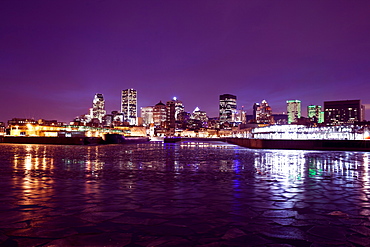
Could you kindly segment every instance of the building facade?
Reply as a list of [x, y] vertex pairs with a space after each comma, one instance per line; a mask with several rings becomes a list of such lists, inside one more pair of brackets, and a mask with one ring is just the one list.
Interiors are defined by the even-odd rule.
[[167, 100], [167, 105], [172, 104], [170, 105], [174, 104], [175, 108], [175, 120], [177, 121], [181, 120], [178, 118], [180, 118], [179, 116], [183, 111], [184, 113], [184, 106], [182, 102], [183, 101], [178, 100], [177, 97], [174, 97], [172, 100], [168, 101]]
[[254, 119], [256, 123], [265, 124], [272, 124], [274, 123], [274, 119], [272, 115], [272, 110], [270, 106], [268, 104], [266, 100], [264, 100], [260, 103], [262, 104], [256, 103], [254, 104], [253, 109], [253, 113]]
[[154, 123], [153, 118], [153, 111], [154, 107], [152, 106], [148, 106], [146, 107], [142, 107], [141, 110], [141, 116], [143, 123], [144, 126], [148, 126], [153, 123]]
[[324, 122], [329, 125], [355, 124], [353, 123], [364, 121], [365, 107], [361, 104], [361, 100], [345, 100], [343, 101], [328, 101], [324, 102]]
[[238, 109], [240, 110], [235, 110], [234, 114], [235, 122], [237, 122], [239, 124], [245, 124], [247, 122], [246, 115], [246, 111], [243, 109]]
[[125, 89], [127, 90], [122, 90], [121, 105], [121, 111], [124, 115], [124, 120], [130, 124], [131, 125], [137, 125], [137, 91], [134, 89]]
[[288, 124], [294, 123], [298, 122], [298, 120], [301, 116], [301, 101], [299, 100], [288, 100], [287, 102], [286, 100], [287, 106]]
[[228, 94], [224, 94], [219, 96], [219, 119], [221, 124], [228, 122], [228, 123], [235, 122], [235, 119], [233, 119], [233, 114], [235, 117], [235, 114], [234, 113], [237, 108], [237, 97], [234, 95]]
[[323, 123], [324, 121], [324, 114], [322, 110], [322, 106], [318, 105], [309, 105], [307, 108], [307, 116], [311, 122], [319, 123]]
[[176, 114], [176, 110], [175, 108], [176, 102], [172, 100], [171, 101], [167, 101], [166, 105], [167, 109], [166, 120], [166, 127], [173, 130], [175, 129], [175, 123], [176, 117], [175, 119]]
[[153, 111], [153, 121], [155, 126], [158, 127], [165, 127], [167, 118], [167, 108], [165, 104], [164, 104], [160, 101], [159, 103], [154, 106]]
[[103, 120], [103, 118], [106, 114], [105, 107], [105, 101], [103, 95], [98, 93], [96, 94], [95, 95], [93, 101], [93, 106], [91, 112], [91, 119], [98, 119], [101, 124]]

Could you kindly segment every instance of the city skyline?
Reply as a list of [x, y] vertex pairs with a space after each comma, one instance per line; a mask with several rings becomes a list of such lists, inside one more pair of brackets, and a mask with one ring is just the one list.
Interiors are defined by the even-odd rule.
[[182, 101], [188, 113], [198, 106], [212, 117], [218, 116], [218, 97], [224, 93], [238, 96], [238, 108], [243, 107], [250, 115], [254, 103], [267, 100], [274, 113], [286, 112], [286, 100], [299, 99], [302, 103], [302, 115], [307, 116], [306, 109], [308, 105], [323, 105], [324, 101], [360, 99], [366, 107], [367, 121], [370, 115], [369, 83], [370, 73], [370, 17], [367, 11], [370, 7], [369, 1], [287, 1], [283, 2], [265, 1], [147, 1], [134, 2], [126, 1], [67, 1], [59, 2], [37, 1], [9, 1], [2, 4], [0, 12], [2, 38], [0, 42], [0, 83], [2, 90], [0, 120], [5, 122], [13, 117], [55, 119], [66, 122], [79, 115], [86, 113], [91, 106], [92, 97], [97, 93], [105, 95], [107, 112], [120, 110], [121, 90], [132, 87], [138, 91], [138, 108], [153, 105], [160, 101], [165, 102], [176, 96]]

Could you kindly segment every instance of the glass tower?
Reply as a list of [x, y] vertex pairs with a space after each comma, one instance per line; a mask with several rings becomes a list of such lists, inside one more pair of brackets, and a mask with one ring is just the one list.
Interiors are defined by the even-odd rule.
[[224, 95], [220, 95], [219, 102], [219, 116], [220, 122], [221, 124], [227, 122], [232, 123], [230, 122], [235, 122], [235, 118], [234, 120], [233, 117], [235, 114], [233, 114], [237, 108], [237, 102], [236, 104], [237, 97], [233, 95], [229, 94], [222, 94]]
[[309, 105], [307, 108], [307, 110], [308, 118], [312, 121], [319, 123], [323, 123], [324, 121], [322, 109], [323, 108], [319, 105]]
[[130, 124], [131, 125], [136, 125], [137, 123], [137, 91], [134, 89], [125, 89], [127, 90], [122, 90], [121, 107], [121, 111], [124, 115], [124, 120]]
[[98, 119], [101, 124], [103, 119], [103, 118], [106, 114], [105, 107], [105, 101], [103, 95], [103, 94], [96, 93], [94, 98], [93, 101], [93, 107], [91, 113], [91, 118], [94, 119]]
[[297, 122], [298, 120], [301, 116], [301, 101], [299, 100], [288, 100], [287, 103], [287, 110], [288, 120], [288, 124], [290, 124], [294, 122]]

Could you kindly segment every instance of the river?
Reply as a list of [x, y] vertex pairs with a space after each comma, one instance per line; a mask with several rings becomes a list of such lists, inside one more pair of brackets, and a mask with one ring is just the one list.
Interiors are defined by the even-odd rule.
[[370, 209], [369, 152], [278, 150], [261, 150], [249, 149], [221, 142], [195, 142], [187, 141], [175, 143], [152, 142], [128, 145], [107, 145], [93, 146], [0, 144], [0, 180], [1, 190], [0, 219], [0, 243], [6, 246], [74, 246], [232, 246], [286, 244], [303, 246], [320, 245], [370, 245]]

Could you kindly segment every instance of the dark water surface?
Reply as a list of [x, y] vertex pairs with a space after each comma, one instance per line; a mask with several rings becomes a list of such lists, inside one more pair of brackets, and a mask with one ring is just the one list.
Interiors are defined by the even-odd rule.
[[252, 150], [220, 142], [185, 142], [170, 144], [159, 142], [150, 142], [145, 144], [88, 146], [30, 145], [22, 144], [0, 144], [0, 246], [259, 246], [275, 246], [280, 243], [286, 246], [370, 246], [370, 191], [369, 152], [306, 151], [294, 150]]

